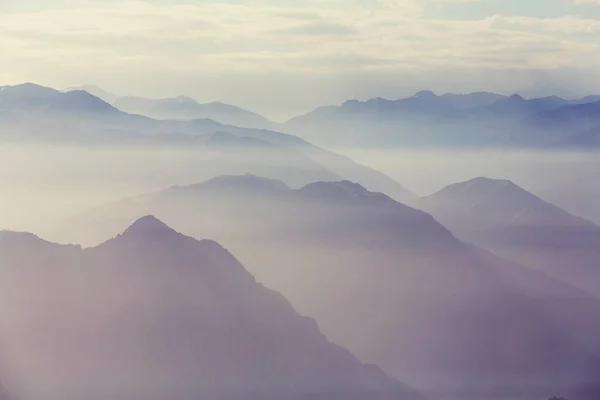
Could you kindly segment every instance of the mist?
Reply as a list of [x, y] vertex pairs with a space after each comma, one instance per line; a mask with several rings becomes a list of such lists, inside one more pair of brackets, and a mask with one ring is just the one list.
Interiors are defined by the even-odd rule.
[[[255, 152], [238, 157], [237, 164], [224, 169], [223, 162], [217, 163], [214, 157], [195, 149], [131, 147], [102, 147], [30, 144], [26, 145], [3, 145], [0, 149], [0, 228], [20, 231], [41, 232], [67, 218], [121, 198], [163, 189], [175, 185], [188, 185], [202, 182], [219, 175], [249, 173], [284, 180], [294, 188], [311, 182], [297, 173], [284, 173], [276, 167], [281, 164], [281, 159], [268, 153]], [[349, 156], [356, 161], [385, 173], [416, 194], [422, 196], [428, 195], [448, 185], [481, 176], [511, 180], [535, 194], [577, 215], [600, 222], [600, 208], [595, 200], [600, 197], [600, 183], [594, 176], [600, 168], [600, 160], [596, 152], [549, 151], [451, 150], [444, 149], [374, 150], [340, 148], [333, 151]], [[241, 165], [240, 158], [260, 160], [253, 165]], [[331, 174], [327, 180], [340, 180]]]
[[340, 148], [339, 152], [347, 155], [360, 162], [382, 171], [402, 183], [412, 191], [421, 196], [429, 195], [448, 185], [478, 177], [485, 177], [511, 180], [535, 194], [577, 215], [600, 222], [600, 207], [595, 199], [600, 198], [600, 182], [595, 178], [600, 168], [600, 153], [594, 150], [582, 151], [565, 150], [561, 151], [536, 150], [476, 149], [467, 150], [461, 149], [381, 149], [346, 149]]
[[0, 0], [0, 400], [599, 400], [600, 396], [600, 4], [599, 0], [125, 0]]
[[[121, 232], [137, 217], [151, 213], [182, 233], [198, 238], [211, 237], [233, 252], [258, 281], [286, 296], [301, 314], [314, 316], [323, 332], [335, 342], [349, 348], [362, 360], [379, 365], [388, 373], [440, 398], [452, 398], [457, 392], [472, 398], [499, 396], [516, 388], [530, 396], [586, 385], [587, 356], [580, 355], [580, 348], [595, 348], [596, 324], [568, 312], [574, 305], [592, 313], [596, 301], [593, 297], [532, 271], [513, 265], [486, 252], [465, 245], [427, 214], [404, 206], [383, 195], [372, 194], [352, 183], [317, 183], [295, 190], [280, 182], [246, 175], [222, 177], [194, 186], [174, 188], [113, 203], [74, 219], [58, 227], [55, 236], [66, 243], [79, 239], [94, 245]], [[517, 334], [520, 350], [505, 358], [502, 348], [512, 346], [512, 335], [504, 335], [506, 325]], [[566, 386], [555, 385], [556, 376], [561, 376]], [[488, 346], [489, 342], [502, 343], [498, 350]], [[521, 375], [530, 368], [540, 375]]]

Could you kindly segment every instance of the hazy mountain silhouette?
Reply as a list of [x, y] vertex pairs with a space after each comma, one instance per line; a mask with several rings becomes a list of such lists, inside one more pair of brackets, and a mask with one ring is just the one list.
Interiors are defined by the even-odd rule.
[[178, 120], [211, 119], [223, 124], [251, 128], [274, 129], [278, 124], [258, 114], [243, 109], [239, 107], [219, 102], [201, 104], [194, 99], [186, 96], [159, 99], [131, 96], [119, 96], [106, 91], [96, 85], [86, 85], [67, 89], [67, 91], [84, 90], [125, 112], [132, 114], [137, 114], [159, 119], [174, 119]]
[[517, 94], [497, 101], [482, 109], [472, 109], [471, 112], [478, 113], [485, 111], [500, 117], [519, 115], [525, 115], [533, 113], [557, 109], [564, 106], [568, 105], [569, 101], [556, 96], [532, 99], [528, 100]]
[[394, 101], [379, 98], [366, 101], [349, 100], [340, 106], [321, 107], [308, 114], [294, 118], [285, 124], [286, 129], [321, 144], [376, 146], [394, 146], [407, 145], [412, 146], [483, 147], [572, 147], [581, 145], [575, 136], [592, 128], [600, 126], [593, 104], [597, 100], [595, 95], [575, 100], [568, 100], [555, 96], [531, 99], [526, 99], [517, 94], [508, 97], [485, 92], [462, 95], [449, 94], [438, 96], [429, 91], [422, 91], [411, 97]]
[[[545, 129], [551, 132], [560, 132], [570, 134], [576, 134], [600, 127], [600, 101], [595, 102], [580, 104], [569, 105], [555, 110], [551, 110], [546, 112], [537, 114], [532, 122], [540, 126], [541, 129]], [[568, 134], [563, 140], [568, 143], [570, 137]]]
[[220, 178], [188, 187], [176, 187], [156, 193], [123, 200], [65, 223], [75, 232], [62, 240], [76, 241], [83, 238], [93, 241], [117, 231], [136, 215], [152, 212], [188, 234], [198, 237], [214, 237], [238, 254], [259, 281], [283, 293], [301, 313], [315, 317], [326, 335], [355, 353], [361, 360], [379, 365], [388, 373], [430, 394], [454, 398], [492, 398], [548, 397], [556, 393], [570, 393], [574, 399], [593, 398], [582, 393], [597, 382], [596, 360], [600, 352], [600, 303], [598, 299], [538, 272], [510, 263], [460, 241], [429, 215], [401, 204], [382, 194], [371, 192], [352, 182], [318, 182], [295, 191], [280, 182], [252, 176]]
[[[56, 144], [71, 144], [99, 146], [135, 146], [167, 148], [198, 148], [199, 159], [207, 144], [216, 145], [215, 133], [224, 156], [217, 164], [225, 166], [228, 160], [233, 160], [233, 165], [228, 168], [218, 169], [211, 164], [207, 165], [188, 164], [200, 172], [213, 169], [213, 175], [202, 174], [189, 177], [188, 182], [195, 182], [223, 174], [237, 174], [250, 172], [283, 180], [294, 186], [303, 185], [316, 180], [338, 180], [342, 178], [358, 181], [373, 190], [382, 191], [400, 200], [407, 200], [415, 197], [412, 193], [384, 174], [354, 162], [348, 158], [315, 146], [296, 136], [268, 130], [244, 128], [221, 124], [213, 120], [203, 119], [187, 121], [157, 120], [142, 116], [124, 113], [86, 92], [71, 92], [65, 93], [35, 85], [23, 85], [12, 87], [6, 87], [0, 94], [0, 140], [27, 141]], [[247, 156], [241, 155], [247, 149], [249, 153], [247, 166], [242, 167], [240, 163]], [[230, 134], [229, 138], [232, 146], [227, 149], [223, 140], [226, 134]], [[268, 154], [257, 156], [260, 147], [269, 149]], [[167, 170], [162, 176], [170, 176]], [[165, 185], [177, 182], [161, 182]]]
[[443, 98], [450, 101], [455, 109], [466, 109], [485, 106], [490, 105], [497, 101], [506, 97], [506, 96], [493, 93], [485, 92], [475, 92], [477, 93], [463, 94], [454, 94], [450, 93], [442, 95]]
[[582, 104], [598, 102], [600, 101], [600, 95], [590, 95], [580, 99], [574, 100], [573, 99], [572, 104]]
[[578, 133], [571, 136], [565, 143], [559, 144], [559, 146], [568, 146], [576, 148], [597, 148], [600, 144], [600, 124], [597, 127], [584, 131]]
[[114, 102], [119, 96], [109, 92], [97, 86], [93, 85], [83, 85], [81, 86], [71, 87], [65, 90], [66, 92], [73, 91], [85, 91], [101, 99], [109, 104]]
[[49, 114], [54, 113], [63, 113], [67, 112], [72, 113], [78, 112], [99, 113], [107, 114], [118, 112], [115, 108], [98, 98], [84, 91], [73, 91], [65, 93], [49, 88], [30, 83], [20, 84], [22, 85], [10, 86], [5, 86], [0, 89], [0, 110], [9, 112], [14, 111], [19, 113], [30, 112], [45, 113]]
[[128, 97], [119, 97], [114, 100], [113, 105], [119, 109], [129, 113], [145, 115], [149, 117], [160, 119], [180, 119], [184, 120], [203, 119], [211, 119], [223, 124], [251, 128], [272, 129], [276, 127], [275, 123], [262, 116], [232, 105], [216, 102], [201, 104], [189, 97], [181, 96], [175, 98], [159, 99], [151, 99], [126, 96]]
[[205, 180], [223, 174], [244, 174], [249, 172], [282, 180], [295, 187], [299, 187], [311, 182], [323, 179], [331, 182], [342, 178], [328, 168], [317, 162], [305, 153], [289, 146], [275, 144], [255, 137], [248, 137], [237, 136], [228, 132], [216, 131], [218, 132], [197, 137], [194, 144], [197, 151], [189, 154], [186, 158], [182, 158], [168, 169], [164, 169], [160, 175], [149, 176], [146, 180], [150, 186], [157, 189], [176, 184], [187, 184], [201, 180]]
[[207, 399], [417, 399], [418, 395], [387, 376], [375, 366], [362, 364], [348, 351], [329, 342], [320, 332], [314, 320], [300, 316], [283, 296], [260, 285], [229, 252], [215, 242], [196, 240], [178, 233], [151, 215], [140, 219], [115, 238], [89, 250], [46, 242], [32, 235], [4, 232], [0, 234], [0, 269], [4, 317], [11, 316], [11, 324], [2, 324], [2, 334], [20, 360], [12, 366], [22, 375], [23, 398], [36, 399], [95, 398]]
[[600, 296], [600, 227], [587, 220], [574, 216], [528, 192], [510, 181], [484, 178], [478, 178], [449, 186], [439, 192], [420, 200], [418, 204], [420, 208], [430, 213], [460, 237], [491, 249], [503, 256], [536, 268]]

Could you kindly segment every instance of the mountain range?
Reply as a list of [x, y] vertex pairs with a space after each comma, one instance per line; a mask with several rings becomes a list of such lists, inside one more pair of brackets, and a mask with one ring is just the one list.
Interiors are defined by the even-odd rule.
[[490, 249], [502, 256], [543, 271], [571, 284], [589, 291], [600, 298], [600, 227], [587, 220], [575, 216], [555, 206], [528, 192], [510, 181], [485, 178], [477, 178], [469, 181], [451, 185], [436, 193], [422, 199], [417, 203], [418, 207], [430, 213], [459, 237]]
[[378, 98], [366, 101], [350, 100], [339, 106], [321, 107], [305, 115], [294, 118], [284, 124], [284, 130], [298, 134], [319, 144], [338, 145], [354, 145], [375, 147], [398, 146], [435, 147], [486, 147], [573, 148], [600, 143], [600, 138], [595, 133], [600, 126], [600, 96], [591, 96], [574, 100], [568, 100], [555, 96], [531, 99], [525, 99], [519, 95], [505, 96], [484, 92], [462, 95], [448, 94], [439, 96], [430, 91], [422, 91], [409, 98], [394, 100]]
[[202, 104], [191, 98], [183, 96], [163, 99], [151, 99], [129, 96], [120, 97], [93, 86], [83, 86], [75, 89], [86, 90], [123, 111], [159, 119], [193, 120], [198, 119], [211, 119], [227, 125], [267, 129], [294, 133], [318, 144], [333, 146], [364, 146], [375, 147], [398, 146], [437, 147], [472, 147], [581, 148], [596, 147], [600, 145], [600, 96], [593, 95], [571, 100], [555, 96], [527, 99], [517, 94], [509, 96], [486, 92], [437, 95], [431, 91], [421, 91], [410, 97], [396, 100], [376, 98], [365, 101], [349, 100], [338, 106], [319, 107], [310, 113], [296, 117], [282, 124], [275, 123], [262, 116], [234, 106], [217, 102]]
[[347, 350], [329, 342], [312, 319], [299, 315], [283, 296], [257, 283], [232, 254], [215, 242], [207, 240], [198, 241], [175, 231], [154, 217], [145, 215], [116, 237], [94, 248], [57, 245], [26, 233], [0, 232], [1, 335], [12, 356], [11, 371], [20, 375], [18, 392], [26, 399], [133, 399], [273, 399], [380, 399], [417, 400], [420, 395], [389, 377], [375, 366], [361, 363]]
[[0, 140], [4, 142], [63, 144], [89, 146], [130, 147], [190, 149], [199, 149], [189, 160], [183, 160], [170, 171], [160, 171], [160, 179], [152, 183], [157, 187], [181, 183], [191, 183], [225, 173], [237, 174], [254, 173], [283, 180], [293, 186], [301, 186], [317, 180], [327, 180], [351, 179], [362, 183], [373, 190], [383, 191], [396, 198], [406, 200], [415, 196], [386, 175], [357, 163], [348, 158], [315, 146], [296, 136], [273, 131], [224, 125], [209, 119], [183, 121], [171, 120], [157, 120], [147, 117], [126, 113], [85, 91], [70, 91], [65, 93], [33, 84], [3, 87], [0, 91]]
[[94, 242], [113, 234], [141, 214], [152, 213], [193, 237], [213, 237], [234, 251], [261, 283], [283, 293], [302, 314], [313, 316], [327, 337], [349, 349], [363, 361], [378, 365], [389, 374], [433, 398], [450, 399], [545, 398], [560, 392], [574, 399], [594, 399], [600, 392], [598, 386], [600, 347], [600, 299], [537, 271], [504, 260], [484, 250], [461, 241], [429, 215], [351, 182], [316, 182], [299, 189], [291, 189], [282, 182], [247, 175], [219, 177], [201, 184], [169, 189], [116, 202], [64, 222], [53, 236], [63, 242]]
[[190, 97], [182, 96], [171, 98], [155, 99], [132, 96], [119, 96], [115, 95], [95, 86], [83, 86], [68, 89], [67, 92], [71, 91], [84, 90], [105, 101], [122, 111], [132, 114], [138, 114], [157, 119], [189, 120], [200, 119], [210, 119], [226, 125], [232, 125], [250, 128], [269, 129], [275, 129], [277, 124], [260, 115], [229, 104], [214, 102], [202, 104]]

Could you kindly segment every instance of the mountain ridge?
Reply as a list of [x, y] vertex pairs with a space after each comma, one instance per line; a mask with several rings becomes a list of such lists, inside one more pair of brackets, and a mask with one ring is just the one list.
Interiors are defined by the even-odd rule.
[[[348, 158], [318, 147], [294, 135], [263, 129], [242, 128], [229, 125], [224, 125], [212, 120], [194, 120], [188, 121], [156, 120], [143, 116], [124, 113], [103, 102], [101, 109], [108, 108], [111, 112], [79, 112], [70, 101], [60, 101], [71, 108], [69, 113], [38, 112], [29, 108], [18, 110], [18, 104], [12, 104], [17, 110], [4, 115], [2, 105], [4, 93], [0, 91], [0, 126], [3, 140], [12, 142], [63, 143], [90, 146], [120, 146], [190, 148], [205, 146], [207, 139], [224, 139], [224, 135], [219, 136], [214, 133], [223, 132], [237, 137], [228, 136], [232, 142], [238, 142], [231, 151], [243, 150], [243, 142], [248, 145], [251, 138], [261, 140], [280, 147], [279, 162], [281, 169], [291, 169], [286, 161], [296, 160], [297, 168], [294, 174], [287, 174], [294, 180], [293, 185], [305, 184], [310, 181], [343, 178], [360, 181], [371, 189], [385, 192], [398, 199], [415, 198], [413, 194], [397, 182], [380, 172], [356, 163]], [[57, 96], [61, 99], [70, 98], [80, 92], [62, 93], [53, 89], [35, 86], [35, 90], [51, 93], [51, 100], [45, 99], [45, 111], [51, 110]], [[263, 176], [269, 160], [255, 156], [254, 165], [261, 165], [257, 171], [248, 170], [235, 172], [257, 172]], [[291, 158], [289, 152], [295, 153]], [[4, 97], [9, 105], [8, 97]], [[91, 95], [85, 97], [96, 98]], [[102, 101], [98, 99], [94, 103]]]
[[[578, 392], [582, 382], [589, 380], [594, 357], [600, 350], [596, 335], [600, 328], [591, 316], [599, 313], [598, 300], [586, 292], [461, 241], [429, 214], [401, 204], [386, 196], [370, 192], [350, 182], [313, 183], [304, 188], [290, 190], [269, 184], [263, 190], [260, 185], [240, 196], [231, 186], [253, 184], [255, 177], [237, 177], [237, 183], [229, 181], [225, 189], [197, 186], [163, 190], [132, 202], [117, 202], [82, 219], [88, 229], [105, 218], [126, 221], [137, 215], [150, 212], [193, 237], [213, 237], [240, 256], [260, 282], [283, 293], [301, 313], [314, 317], [325, 334], [352, 351], [363, 361], [378, 365], [389, 374], [433, 397], [443, 394], [447, 398], [504, 398], [500, 385], [531, 396], [541, 386], [548, 388], [545, 394]], [[96, 224], [106, 235], [111, 230]], [[77, 221], [67, 224], [77, 230]], [[573, 306], [581, 311], [573, 314]]]
[[[135, 221], [121, 234], [95, 247], [86, 249], [50, 244], [48, 251], [53, 257], [41, 257], [17, 251], [0, 239], [2, 295], [14, 299], [14, 303], [2, 305], [3, 310], [19, 311], [16, 325], [1, 328], [3, 336], [17, 353], [30, 349], [29, 361], [19, 367], [23, 374], [23, 394], [40, 400], [49, 393], [97, 398], [108, 392], [117, 400], [147, 393], [147, 398], [210, 399], [338, 399], [348, 398], [387, 400], [411, 400], [421, 398], [419, 394], [391, 378], [375, 366], [362, 363], [347, 350], [330, 342], [320, 331], [315, 321], [297, 313], [282, 295], [260, 285], [235, 257], [216, 242], [195, 240], [176, 231], [155, 217], [148, 215]], [[44, 341], [38, 341], [36, 335], [20, 335], [21, 326], [44, 329]], [[41, 376], [45, 379], [32, 386], [33, 378]], [[68, 347], [77, 351], [65, 352]]]
[[421, 199], [416, 206], [430, 213], [463, 239], [488, 248], [502, 256], [532, 268], [544, 271], [556, 278], [600, 296], [600, 227], [585, 219], [571, 214], [531, 193], [509, 181], [484, 178], [477, 178], [472, 180], [448, 186], [440, 191]]
[[[373, 147], [400, 146], [429, 147], [556, 148], [565, 148], [581, 146], [581, 141], [576, 139], [580, 133], [600, 126], [600, 113], [591, 105], [597, 100], [596, 96], [589, 96], [579, 99], [569, 100], [556, 96], [526, 99], [518, 94], [506, 96], [483, 92], [463, 95], [446, 94], [439, 96], [430, 91], [422, 91], [411, 97], [395, 100], [377, 98], [364, 101], [349, 100], [338, 106], [320, 107], [306, 114], [292, 118], [284, 124], [284, 129], [321, 144], [343, 146], [368, 146]], [[568, 110], [588, 110], [584, 124], [575, 117], [576, 111]], [[596, 143], [594, 139], [586, 143]]]

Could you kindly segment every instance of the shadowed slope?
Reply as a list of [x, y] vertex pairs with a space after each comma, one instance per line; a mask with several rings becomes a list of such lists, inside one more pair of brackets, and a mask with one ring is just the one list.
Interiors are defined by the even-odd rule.
[[210, 399], [416, 399], [418, 395], [387, 376], [376, 367], [362, 364], [348, 351], [329, 342], [313, 320], [300, 316], [282, 296], [258, 284], [232, 255], [215, 242], [196, 240], [178, 233], [151, 215], [140, 219], [118, 236], [94, 248], [86, 249], [49, 243], [30, 235], [3, 233], [0, 239], [0, 269], [3, 316], [12, 315], [12, 324], [3, 325], [2, 333], [19, 357], [18, 369], [24, 378], [23, 398], [31, 399], [129, 399], [133, 398]]
[[503, 256], [545, 272], [600, 296], [600, 227], [587, 220], [575, 216], [541, 199], [509, 181], [484, 178], [477, 178], [469, 181], [452, 185], [439, 192], [420, 200], [419, 207], [433, 215], [454, 232], [466, 240], [488, 247]]
[[[401, 204], [382, 194], [370, 192], [359, 185], [347, 181], [314, 183], [298, 190], [292, 190], [279, 182], [248, 176], [221, 178], [190, 187], [179, 187], [117, 203], [92, 212], [80, 220], [85, 231], [113, 229], [141, 212], [151, 211], [186, 233], [199, 237], [213, 236], [236, 252], [260, 281], [284, 294], [300, 312], [315, 317], [326, 335], [355, 353], [362, 360], [379, 365], [390, 374], [432, 394], [448, 398], [498, 399], [551, 396], [555, 393], [570, 393], [574, 399], [589, 398], [580, 393], [597, 380], [596, 358], [600, 353], [600, 309], [598, 300], [544, 275], [509, 263], [461, 242], [429, 215]], [[108, 216], [114, 218], [112, 228], [94, 224]]]

